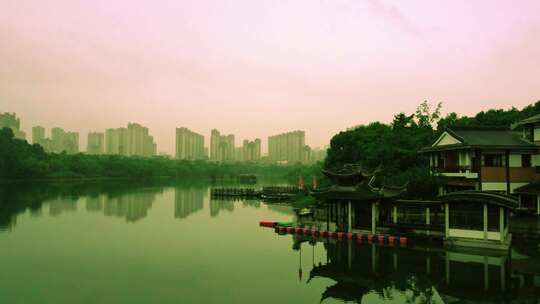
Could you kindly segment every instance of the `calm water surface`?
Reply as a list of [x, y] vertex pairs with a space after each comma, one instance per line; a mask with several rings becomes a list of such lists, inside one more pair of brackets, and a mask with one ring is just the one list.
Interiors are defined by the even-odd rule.
[[257, 201], [226, 201], [209, 199], [209, 185], [171, 185], [110, 183], [94, 184], [14, 186], [0, 187], [0, 303], [321, 303], [509, 303], [538, 303], [540, 280], [538, 249], [533, 246], [515, 247], [509, 255], [496, 255], [480, 252], [446, 251], [439, 247], [417, 244], [408, 248], [394, 248], [346, 242], [320, 242], [289, 235], [280, 236], [271, 229], [258, 227], [258, 221], [266, 219], [287, 221], [295, 219], [291, 207], [270, 205]]

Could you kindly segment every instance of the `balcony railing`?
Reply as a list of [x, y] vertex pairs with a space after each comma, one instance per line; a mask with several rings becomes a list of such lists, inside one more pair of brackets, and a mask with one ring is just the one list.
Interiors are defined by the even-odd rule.
[[431, 169], [435, 172], [440, 173], [465, 173], [476, 172], [476, 170], [471, 170], [474, 169], [470, 166], [446, 166], [444, 167], [434, 167]]

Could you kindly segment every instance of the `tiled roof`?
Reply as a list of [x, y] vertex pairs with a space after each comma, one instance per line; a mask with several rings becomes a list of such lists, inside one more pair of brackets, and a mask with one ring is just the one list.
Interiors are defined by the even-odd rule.
[[540, 147], [522, 138], [520, 133], [504, 128], [461, 127], [451, 127], [446, 130], [449, 134], [461, 142], [460, 143], [449, 145], [432, 146], [423, 148], [421, 151], [425, 152], [430, 151], [453, 149], [457, 149], [467, 147], [500, 148], [538, 149]]
[[536, 123], [540, 122], [540, 114], [537, 114], [522, 120], [518, 122], [512, 126], [514, 128], [518, 126], [525, 125], [529, 124]]

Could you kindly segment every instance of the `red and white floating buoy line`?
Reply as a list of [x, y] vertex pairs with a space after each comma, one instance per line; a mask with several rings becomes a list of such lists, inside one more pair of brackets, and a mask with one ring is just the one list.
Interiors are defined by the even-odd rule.
[[285, 234], [292, 234], [322, 238], [326, 238], [340, 240], [353, 240], [363, 244], [363, 242], [370, 243], [375, 243], [387, 245], [398, 245], [405, 246], [408, 242], [408, 238], [404, 236], [398, 236], [383, 234], [353, 233], [328, 231], [324, 230], [320, 230], [297, 227], [287, 227], [279, 226], [277, 222], [267, 221], [262, 221], [258, 224], [262, 227], [275, 228], [276, 233]]

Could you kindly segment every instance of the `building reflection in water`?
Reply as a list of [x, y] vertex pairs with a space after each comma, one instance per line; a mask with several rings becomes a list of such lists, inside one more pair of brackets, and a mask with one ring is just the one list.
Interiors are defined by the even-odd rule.
[[57, 216], [63, 213], [68, 212], [73, 212], [77, 210], [77, 200], [76, 198], [66, 197], [58, 197], [58, 198], [47, 201], [49, 208], [49, 214], [52, 216]]
[[157, 194], [162, 192], [162, 188], [151, 188], [133, 192], [111, 196], [105, 195], [91, 196], [86, 199], [86, 210], [96, 212], [103, 211], [103, 215], [125, 218], [127, 222], [135, 222], [146, 217], [156, 198]]
[[[538, 255], [533, 256], [505, 253], [450, 250], [441, 247], [416, 244], [413, 248], [392, 247], [373, 244], [359, 244], [355, 241], [344, 241], [326, 240], [321, 244], [309, 239], [294, 235], [293, 247], [301, 257], [303, 250], [304, 266], [300, 257], [299, 273], [302, 281], [302, 268], [308, 266], [306, 282], [310, 283], [321, 278], [330, 279], [336, 282], [326, 288], [321, 296], [321, 301], [331, 298], [343, 301], [359, 303], [473, 303], [507, 303], [517, 300], [521, 303], [534, 303], [540, 296], [540, 259]], [[326, 262], [313, 257], [313, 265], [306, 265], [305, 261], [311, 254], [321, 256], [321, 249], [326, 252]]]
[[258, 199], [244, 199], [246, 200], [242, 200], [242, 204], [245, 208], [246, 207], [260, 208], [261, 204], [261, 201]]
[[193, 214], [203, 209], [204, 205], [204, 199], [208, 194], [207, 188], [198, 188], [175, 188], [175, 206], [174, 217], [178, 219], [184, 219]]
[[211, 198], [210, 201], [210, 213], [211, 217], [217, 217], [220, 213], [222, 211], [234, 212], [234, 207], [237, 202], [235, 200], [229, 199], [217, 199]]
[[210, 213], [211, 217], [217, 217], [221, 211], [233, 212], [235, 209], [235, 204], [240, 204], [244, 207], [260, 208], [262, 203], [260, 200], [255, 199], [251, 199], [240, 197], [221, 197], [217, 198], [213, 197], [210, 200]]

